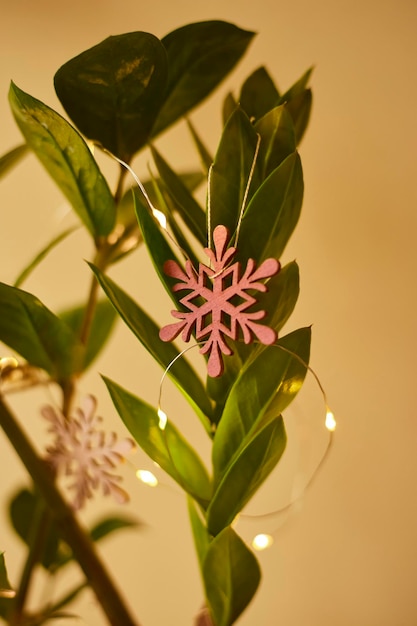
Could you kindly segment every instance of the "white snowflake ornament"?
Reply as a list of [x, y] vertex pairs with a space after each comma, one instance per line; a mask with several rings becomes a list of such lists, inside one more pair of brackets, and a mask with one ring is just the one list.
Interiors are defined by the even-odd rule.
[[236, 248], [232, 246], [228, 247], [229, 235], [226, 226], [218, 225], [213, 231], [214, 251], [207, 247], [205, 251], [211, 262], [211, 268], [200, 262], [198, 274], [188, 259], [185, 265], [185, 272], [176, 261], [170, 260], [164, 264], [164, 271], [167, 275], [180, 280], [171, 288], [175, 292], [185, 290], [190, 292], [179, 300], [189, 311], [171, 311], [172, 315], [181, 321], [166, 326], [161, 329], [159, 335], [163, 341], [171, 341], [181, 333], [184, 341], [188, 342], [194, 330], [197, 341], [206, 341], [200, 350], [202, 354], [209, 354], [207, 369], [209, 376], [218, 377], [224, 372], [223, 355], [229, 355], [233, 353], [226, 341], [226, 336], [235, 341], [240, 338], [241, 332], [244, 343], [249, 344], [255, 336], [262, 344], [269, 345], [275, 342], [277, 337], [275, 330], [256, 321], [266, 317], [266, 311], [247, 312], [249, 308], [258, 301], [247, 291], [254, 290], [261, 292], [267, 291], [266, 285], [259, 281], [277, 274], [280, 269], [280, 263], [274, 258], [266, 259], [257, 269], [254, 259], [249, 259], [242, 277], [240, 262], [230, 263], [236, 253]]

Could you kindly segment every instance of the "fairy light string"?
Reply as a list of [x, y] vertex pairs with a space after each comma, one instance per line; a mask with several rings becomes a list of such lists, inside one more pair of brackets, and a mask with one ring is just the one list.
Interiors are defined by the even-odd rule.
[[[302, 499], [313, 484], [329, 455], [333, 442], [336, 421], [327, 401], [327, 395], [321, 382], [314, 369], [297, 354], [277, 343], [273, 345], [289, 354], [301, 363], [312, 375], [321, 393], [325, 408], [325, 414], [324, 425], [329, 434], [327, 445], [320, 459], [306, 484], [299, 495], [283, 506], [267, 512], [258, 514], [249, 514], [241, 513], [237, 519], [256, 521], [271, 519], [275, 518], [290, 510], [298, 502]], [[166, 215], [154, 206], [144, 186], [135, 172], [129, 165], [106, 149], [100, 146], [103, 151], [122, 166], [126, 168], [134, 179], [159, 226], [188, 260], [188, 256], [168, 230]], [[162, 393], [165, 379], [174, 363], [190, 350], [201, 345], [200, 342], [187, 347], [177, 354], [166, 367], [160, 380], [157, 406], [158, 426], [163, 434], [167, 451], [175, 469], [175, 464], [166, 435], [166, 428], [168, 421], [168, 415], [162, 407]], [[257, 134], [257, 141], [239, 216], [236, 229], [234, 246], [237, 245], [242, 221], [247, 202], [250, 186], [254, 175], [261, 139]], [[252, 547], [256, 550], [263, 550], [271, 546], [273, 542], [273, 535], [277, 533], [279, 528], [269, 533], [258, 533], [252, 540]], [[164, 486], [150, 470], [138, 469], [135, 474], [141, 482], [151, 487]], [[208, 247], [211, 248], [211, 185], [213, 166], [212, 164], [208, 171], [207, 207], [208, 229]]]

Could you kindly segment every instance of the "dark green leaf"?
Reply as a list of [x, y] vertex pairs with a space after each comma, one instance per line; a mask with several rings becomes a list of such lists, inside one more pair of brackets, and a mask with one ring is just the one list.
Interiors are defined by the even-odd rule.
[[9, 94], [10, 104], [17, 123], [27, 142], [60, 188], [92, 235], [108, 235], [112, 229], [115, 221], [115, 210], [114, 201], [106, 181], [102, 175], [90, 150], [80, 135], [57, 113], [39, 101], [19, 89], [12, 82]]
[[45, 370], [50, 374], [58, 379], [65, 378], [79, 371], [83, 360], [84, 348], [69, 327], [49, 310], [33, 295], [22, 290], [0, 283], [0, 340], [20, 354], [32, 365]]
[[279, 415], [292, 401], [300, 389], [307, 371], [311, 334], [310, 328], [301, 328], [280, 339], [277, 345], [268, 346], [245, 366], [230, 392], [214, 438], [213, 453], [214, 483], [217, 485], [226, 469], [245, 441], [248, 434], [262, 419], [265, 412], [273, 406], [273, 415]]
[[286, 157], [295, 152], [296, 148], [296, 143], [293, 123], [292, 119], [285, 106], [282, 105], [271, 110], [262, 117], [258, 121], [255, 125], [256, 132], [260, 135], [261, 139], [259, 155], [259, 162], [262, 168], [262, 179], [264, 179], [275, 169], [279, 166]]
[[152, 154], [160, 176], [174, 204], [175, 209], [177, 210], [192, 234], [195, 236], [202, 246], [205, 246], [207, 242], [206, 231], [205, 214], [198, 203], [189, 191], [180, 177], [174, 172], [156, 149], [152, 146]]
[[209, 547], [204, 564], [204, 581], [208, 603], [216, 626], [231, 626], [247, 606], [255, 594], [259, 584], [261, 576], [259, 565], [253, 554], [232, 528], [228, 527], [213, 539]]
[[165, 48], [155, 36], [144, 32], [134, 32], [110, 37], [72, 59], [60, 68], [55, 76], [55, 87], [57, 94], [69, 116], [85, 136], [99, 143], [112, 153], [125, 161], [129, 161], [134, 154], [147, 143], [151, 129], [165, 96], [167, 81], [167, 63]]
[[233, 521], [278, 463], [285, 449], [286, 443], [286, 436], [282, 417], [269, 417], [262, 421], [262, 426], [255, 426], [242, 443], [239, 450], [225, 472], [214, 494], [207, 511], [207, 525], [210, 533], [216, 535]]
[[271, 257], [279, 259], [298, 221], [301, 210], [303, 195], [303, 180], [301, 162], [298, 154], [294, 153], [285, 159], [278, 168], [273, 171], [258, 189], [248, 206], [242, 220], [237, 253], [235, 259], [244, 262], [249, 258], [256, 259], [259, 264], [267, 258]]
[[54, 248], [69, 235], [79, 227], [70, 227], [51, 240], [34, 258], [24, 269], [19, 275], [15, 282], [14, 287], [20, 287], [22, 283], [26, 280], [31, 273]]
[[[98, 302], [96, 306], [92, 323], [91, 329], [85, 349], [85, 355], [83, 365], [83, 370], [87, 369], [98, 355], [108, 340], [113, 329], [116, 318], [116, 312], [110, 302], [106, 299]], [[60, 313], [60, 317], [74, 332], [78, 337], [85, 317], [85, 306], [80, 306]]]
[[169, 72], [168, 77], [168, 86], [166, 99], [157, 119], [153, 132], [154, 136], [183, 116], [210, 94], [233, 68], [245, 52], [254, 35], [253, 32], [245, 31], [229, 23], [218, 21], [207, 21], [187, 25], [170, 33], [161, 40], [167, 51]]
[[115, 517], [109, 517], [95, 524], [93, 528], [90, 531], [90, 536], [93, 541], [96, 542], [109, 535], [114, 533], [116, 531], [128, 528], [136, 528], [142, 524], [135, 519], [124, 516], [119, 516]]
[[265, 323], [279, 332], [289, 318], [294, 309], [299, 293], [299, 271], [297, 263], [293, 261], [284, 266], [277, 275], [273, 276], [267, 283], [268, 291], [261, 296], [260, 307], [268, 312]]
[[205, 508], [211, 496], [211, 484], [206, 470], [200, 459], [194, 450], [181, 435], [169, 420], [163, 430], [159, 425], [160, 419], [156, 410], [151, 406], [108, 379], [104, 379], [114, 404], [122, 420], [140, 447], [190, 495]]
[[276, 87], [265, 67], [260, 67], [251, 74], [243, 83], [239, 100], [240, 105], [251, 120], [257, 121], [272, 109], [277, 106], [280, 96]]
[[229, 118], [238, 107], [238, 103], [234, 98], [232, 93], [228, 93], [225, 98], [223, 104], [222, 111], [222, 115], [223, 125], [225, 126]]
[[191, 403], [195, 409], [208, 433], [210, 434], [210, 424], [209, 417], [211, 413], [211, 406], [208, 400], [202, 383], [193, 369], [185, 358], [176, 359], [179, 353], [173, 344], [164, 342], [159, 337], [159, 328], [151, 318], [140, 308], [138, 304], [109, 278], [103, 274], [95, 267], [91, 266], [99, 282], [110, 301], [126, 324], [158, 363], [165, 369], [175, 360], [168, 372], [170, 376], [184, 395]]
[[[215, 227], [220, 224], [228, 228], [230, 235], [234, 233], [243, 209], [244, 200], [250, 172], [253, 165], [257, 143], [257, 136], [247, 116], [241, 109], [237, 108], [228, 120], [223, 132], [213, 165], [210, 182], [210, 205], [207, 212], [207, 218], [210, 222], [210, 236]], [[260, 183], [256, 169], [250, 187], [249, 198]]]
[[203, 170], [207, 173], [213, 161], [213, 158], [194, 126], [188, 118], [187, 121], [187, 125], [193, 140], [198, 152], [202, 164]]
[[28, 150], [27, 144], [23, 144], [14, 148], [7, 153], [0, 157], [0, 178], [3, 176], [11, 169], [27, 154]]
[[310, 115], [312, 102], [312, 97], [311, 90], [306, 88], [313, 70], [313, 68], [309, 68], [303, 75], [290, 89], [281, 96], [279, 103], [286, 103], [286, 107], [293, 120], [296, 135], [297, 145], [299, 144], [307, 127]]

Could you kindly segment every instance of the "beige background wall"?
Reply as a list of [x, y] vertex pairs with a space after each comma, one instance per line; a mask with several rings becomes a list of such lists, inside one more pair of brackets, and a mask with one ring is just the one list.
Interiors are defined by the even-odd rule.
[[[306, 181], [306, 195], [301, 223], [284, 260], [296, 257], [301, 267], [302, 293], [291, 327], [312, 323], [314, 332], [312, 363], [322, 379], [338, 421], [335, 444], [322, 473], [296, 509], [268, 522], [268, 530], [276, 530], [274, 547], [259, 555], [265, 578], [256, 601], [239, 623], [243, 626], [406, 626], [417, 625], [417, 521], [416, 328], [416, 293], [417, 3], [413, 0], [292, 1], [240, 0], [197, 2], [88, 0], [62, 3], [49, 0], [2, 2], [0, 24], [0, 154], [21, 142], [7, 105], [7, 90], [11, 78], [23, 89], [59, 110], [52, 84], [53, 73], [66, 60], [109, 35], [142, 29], [160, 36], [188, 22], [220, 18], [260, 33], [240, 66], [215, 97], [192, 116], [213, 151], [220, 132], [220, 98], [260, 64], [265, 64], [283, 90], [313, 64], [314, 105], [311, 125], [301, 149]], [[129, 532], [103, 544], [103, 551], [144, 626], [190, 625], [202, 598], [182, 497], [170, 488], [152, 491], [134, 481], [132, 465], [124, 471], [133, 498], [127, 512], [138, 515], [148, 525], [142, 533]], [[35, 251], [73, 218], [65, 213], [63, 198], [31, 156], [0, 185], [0, 280], [10, 283]], [[293, 453], [284, 470], [273, 476], [261, 500], [251, 508], [254, 513], [281, 507], [305, 482], [325, 441], [317, 401], [306, 397], [288, 417]], [[76, 234], [35, 273], [25, 286], [56, 311], [84, 295], [89, 277], [83, 260], [92, 254], [85, 238]], [[161, 374], [121, 325], [111, 344], [109, 354], [98, 362], [99, 370], [155, 403]], [[163, 323], [169, 320], [168, 303], [154, 280], [142, 252], [111, 274]], [[27, 478], [8, 443], [0, 435], [0, 506]], [[44, 441], [44, 425], [36, 413], [43, 394], [27, 395], [14, 403], [39, 445]], [[159, 143], [169, 159], [184, 166], [192, 164], [183, 126]], [[5, 550], [11, 579], [17, 578], [23, 551], [0, 516], [0, 549]], [[96, 372], [86, 379], [82, 391], [95, 391], [109, 426], [124, 434]], [[197, 441], [202, 435], [166, 387], [167, 412]], [[93, 626], [103, 623], [89, 595], [80, 604], [83, 623]], [[88, 520], [114, 508], [109, 501], [92, 506], [85, 514]], [[262, 525], [242, 524], [242, 532], [247, 536]], [[150, 466], [140, 453], [132, 459], [135, 466]], [[146, 164], [143, 158], [134, 165], [142, 172]]]

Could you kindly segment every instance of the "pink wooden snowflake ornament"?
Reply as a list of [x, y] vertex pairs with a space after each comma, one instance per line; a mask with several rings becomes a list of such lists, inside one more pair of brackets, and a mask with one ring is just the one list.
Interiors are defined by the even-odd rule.
[[236, 252], [236, 248], [232, 246], [228, 247], [229, 235], [226, 226], [219, 225], [213, 231], [214, 250], [206, 247], [205, 251], [211, 262], [212, 268], [200, 262], [197, 274], [190, 261], [186, 261], [184, 271], [176, 261], [170, 260], [164, 264], [164, 273], [179, 280], [172, 288], [174, 292], [186, 290], [190, 292], [179, 300], [188, 311], [171, 311], [172, 315], [180, 321], [161, 328], [159, 335], [163, 341], [173, 341], [181, 332], [183, 341], [188, 342], [194, 329], [197, 341], [206, 341], [200, 350], [202, 354], [209, 354], [207, 368], [209, 376], [218, 377], [223, 373], [224, 367], [222, 355], [229, 355], [233, 353], [226, 341], [226, 337], [238, 341], [240, 329], [245, 344], [252, 343], [254, 336], [263, 344], [269, 345], [275, 342], [277, 337], [275, 330], [256, 321], [265, 318], [266, 311], [249, 312], [246, 310], [258, 301], [247, 290], [267, 291], [266, 285], [259, 281], [277, 274], [280, 268], [279, 262], [272, 258], [266, 259], [257, 269], [254, 259], [249, 259], [242, 277], [240, 262], [229, 264]]

